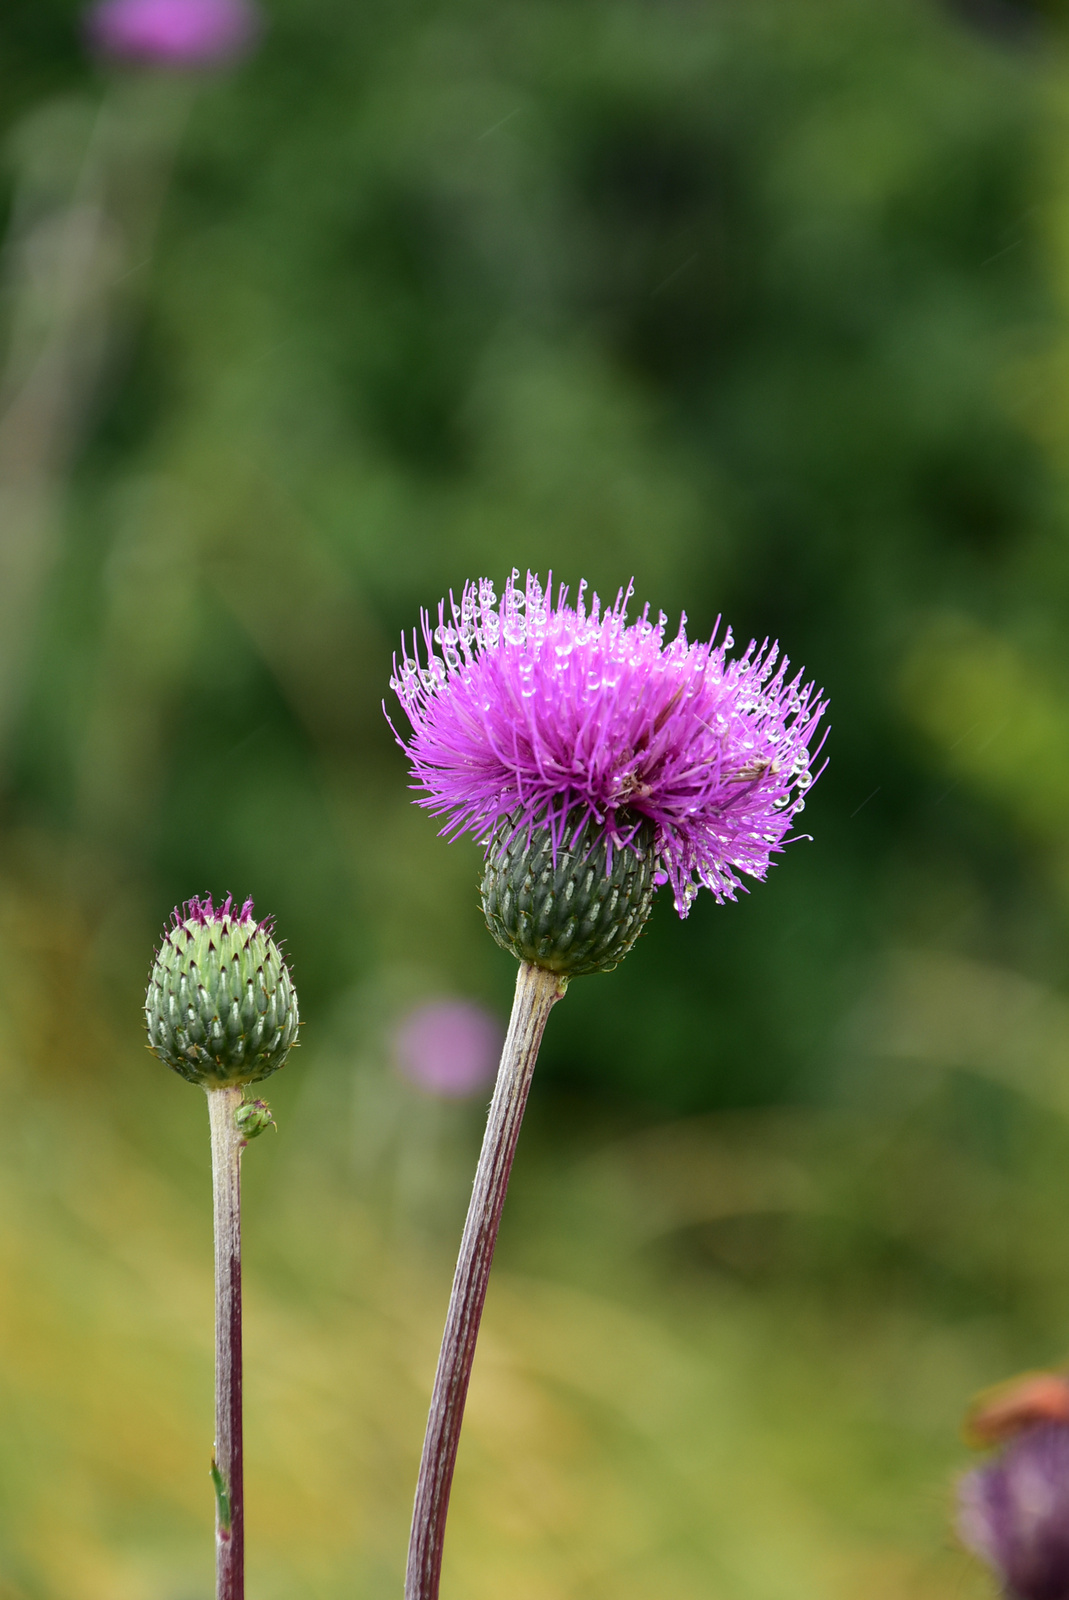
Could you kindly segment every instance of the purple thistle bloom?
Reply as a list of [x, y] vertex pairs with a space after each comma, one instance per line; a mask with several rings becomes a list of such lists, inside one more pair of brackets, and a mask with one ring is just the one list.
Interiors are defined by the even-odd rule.
[[1014, 1438], [997, 1458], [967, 1474], [959, 1484], [958, 1532], [966, 1546], [989, 1563], [1000, 1574], [1008, 1600], [1069, 1600], [1069, 1424], [1044, 1423], [1029, 1428]]
[[494, 1079], [505, 1033], [498, 1020], [480, 1005], [462, 1000], [445, 1000], [422, 1005], [409, 1012], [398, 1025], [393, 1040], [395, 1063], [403, 1076], [422, 1089], [446, 1098], [464, 1097], [490, 1085]]
[[634, 622], [626, 621], [630, 589], [607, 609], [581, 585], [573, 607], [562, 585], [554, 607], [551, 576], [546, 591], [531, 573], [521, 591], [514, 572], [499, 603], [489, 580], [467, 583], [459, 603], [440, 604], [437, 627], [422, 613], [423, 656], [415, 632], [391, 681], [414, 731], [405, 747], [421, 805], [449, 819], [441, 832], [453, 838], [467, 832], [486, 845], [503, 817], [518, 815], [517, 828], [547, 827], [555, 849], [574, 840], [589, 821], [602, 831], [610, 850], [628, 848], [646, 821], [654, 827], [660, 881], [670, 881], [677, 911], [684, 917], [700, 886], [708, 887], [719, 903], [736, 897], [741, 873], [763, 880], [813, 782], [811, 745], [826, 703], [800, 673], [789, 679], [777, 644], [751, 644], [739, 659], [726, 659], [734, 640], [729, 629], [720, 642], [688, 643], [683, 616], [677, 637], [665, 643], [666, 616], [651, 621], [648, 605]]
[[260, 17], [250, 0], [100, 0], [87, 12], [85, 27], [89, 43], [99, 54], [115, 60], [182, 69], [221, 65], [236, 59], [251, 49], [260, 31]]

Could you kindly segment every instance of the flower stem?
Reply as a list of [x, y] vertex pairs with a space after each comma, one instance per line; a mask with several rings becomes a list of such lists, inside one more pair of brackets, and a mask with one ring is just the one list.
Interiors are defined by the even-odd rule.
[[242, 1416], [242, 1346], [240, 1160], [244, 1142], [233, 1117], [244, 1096], [240, 1085], [207, 1089], [211, 1133], [215, 1242], [216, 1350], [215, 1388], [216, 1430], [212, 1475], [216, 1490], [216, 1600], [244, 1600], [243, 1449]]
[[519, 1130], [546, 1021], [553, 1004], [564, 994], [568, 978], [524, 962], [519, 966], [513, 1009], [488, 1118], [460, 1249], [437, 1368], [415, 1498], [405, 1586], [405, 1600], [437, 1600], [448, 1504], [468, 1386], [491, 1265]]

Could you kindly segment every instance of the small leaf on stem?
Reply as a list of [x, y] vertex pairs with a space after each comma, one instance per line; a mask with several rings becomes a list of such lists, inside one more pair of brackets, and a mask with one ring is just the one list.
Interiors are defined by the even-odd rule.
[[217, 1503], [219, 1525], [222, 1530], [229, 1533], [231, 1525], [231, 1513], [229, 1496], [222, 1476], [213, 1453], [210, 1470], [210, 1474], [215, 1491]]

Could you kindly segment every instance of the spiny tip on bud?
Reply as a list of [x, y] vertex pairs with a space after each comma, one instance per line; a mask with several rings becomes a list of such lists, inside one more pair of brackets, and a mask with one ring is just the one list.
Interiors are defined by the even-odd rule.
[[278, 1128], [269, 1104], [260, 1098], [252, 1101], [243, 1101], [234, 1112], [234, 1122], [245, 1143], [257, 1137], [268, 1127]]
[[189, 1081], [208, 1088], [259, 1081], [280, 1068], [296, 1039], [299, 1021], [297, 999], [289, 972], [273, 936], [272, 920], [256, 921], [251, 900], [236, 908], [230, 895], [217, 909], [209, 896], [192, 899], [174, 912], [153, 965], [144, 1006], [150, 1046], [158, 1058]]
[[556, 829], [546, 824], [531, 826], [519, 812], [503, 822], [488, 848], [482, 884], [482, 904], [488, 927], [495, 940], [519, 959], [568, 977], [612, 970], [635, 943], [652, 909], [657, 867], [653, 826], [640, 820], [628, 840], [615, 839], [590, 819], [563, 818]]

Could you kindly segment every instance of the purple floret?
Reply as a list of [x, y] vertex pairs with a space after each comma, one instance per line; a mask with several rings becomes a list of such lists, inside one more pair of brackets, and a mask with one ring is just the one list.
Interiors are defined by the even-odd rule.
[[211, 893], [201, 897], [195, 896], [172, 912], [172, 932], [187, 924], [205, 926], [226, 921], [236, 924], [250, 923], [269, 935], [273, 934], [274, 918], [269, 916], [258, 923], [255, 915], [253, 898], [247, 898], [239, 908], [232, 895], [228, 894], [218, 907], [214, 906]]
[[260, 30], [259, 15], [249, 0], [100, 0], [88, 10], [85, 24], [88, 41], [101, 55], [122, 61], [176, 68], [193, 68], [226, 63], [246, 53], [255, 42]]
[[999, 1457], [967, 1474], [959, 1485], [958, 1531], [964, 1543], [999, 1572], [1010, 1600], [1069, 1600], [1069, 1424], [1046, 1423], [1032, 1426], [1009, 1443]]
[[662, 881], [670, 881], [679, 915], [685, 916], [699, 887], [706, 886], [720, 903], [743, 888], [739, 873], [763, 880], [773, 853], [780, 850], [814, 778], [812, 746], [826, 703], [800, 673], [788, 679], [788, 660], [768, 640], [730, 661], [731, 630], [718, 642], [688, 643], [683, 616], [676, 638], [665, 643], [666, 616], [651, 621], [648, 605], [634, 622], [626, 621], [630, 589], [606, 609], [581, 583], [574, 607], [529, 573], [525, 589], [517, 588], [514, 572], [499, 603], [489, 580], [466, 584], [460, 604], [440, 605], [437, 628], [422, 614], [423, 652], [414, 633], [391, 680], [413, 730], [405, 747], [421, 805], [448, 819], [442, 832], [453, 838], [468, 832], [485, 845], [503, 818], [513, 816], [518, 828], [548, 827], [556, 847], [571, 840], [591, 818], [614, 848], [628, 848], [646, 820], [653, 825]]

